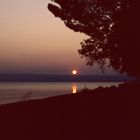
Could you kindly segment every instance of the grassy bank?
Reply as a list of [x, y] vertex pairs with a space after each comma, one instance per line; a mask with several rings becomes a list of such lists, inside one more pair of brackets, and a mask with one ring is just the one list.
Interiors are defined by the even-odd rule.
[[118, 140], [139, 139], [140, 119], [140, 83], [130, 83], [128, 84], [120, 85], [119, 87], [101, 88], [94, 90], [84, 90], [78, 94], [72, 95], [66, 95], [57, 97], [53, 97], [41, 100], [30, 101], [26, 102], [0, 106], [0, 135], [2, 139], [35, 140], [65, 140], [101, 140]]

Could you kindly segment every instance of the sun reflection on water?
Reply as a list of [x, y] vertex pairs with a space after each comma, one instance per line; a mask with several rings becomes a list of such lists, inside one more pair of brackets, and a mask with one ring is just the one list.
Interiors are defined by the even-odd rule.
[[75, 94], [78, 92], [78, 87], [76, 85], [72, 85], [72, 93]]

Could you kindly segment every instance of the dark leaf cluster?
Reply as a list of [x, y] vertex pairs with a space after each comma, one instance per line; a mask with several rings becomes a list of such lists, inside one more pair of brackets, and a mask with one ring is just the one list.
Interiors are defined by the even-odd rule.
[[105, 64], [109, 61], [108, 66], [112, 67], [117, 71], [121, 73], [126, 73], [130, 75], [140, 76], [140, 69], [138, 66], [137, 62], [140, 57], [139, 49], [140, 45], [139, 41], [140, 39], [139, 32], [140, 34], [140, 24], [139, 15], [140, 11], [139, 4], [138, 0], [52, 0], [55, 4], [49, 4], [48, 9], [57, 17], [61, 18], [64, 22], [67, 27], [75, 31], [75, 32], [79, 32], [84, 33], [90, 37], [82, 42], [81, 43], [81, 49], [78, 50], [79, 54], [86, 59], [86, 64], [91, 66], [97, 62], [100, 67], [104, 72]]

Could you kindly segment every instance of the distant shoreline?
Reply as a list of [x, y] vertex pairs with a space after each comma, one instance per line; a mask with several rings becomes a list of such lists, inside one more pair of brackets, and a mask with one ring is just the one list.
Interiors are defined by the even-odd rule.
[[71, 75], [51, 75], [35, 74], [0, 74], [0, 82], [123, 82], [132, 81], [136, 79], [133, 77], [124, 76], [118, 75], [102, 75], [104, 76], [100, 75], [79, 75], [75, 76]]

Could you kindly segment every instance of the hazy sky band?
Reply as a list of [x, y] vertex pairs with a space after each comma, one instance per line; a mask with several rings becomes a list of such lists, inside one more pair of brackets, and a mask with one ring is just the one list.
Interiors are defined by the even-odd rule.
[[86, 67], [83, 59], [81, 59], [77, 51], [80, 47], [80, 41], [87, 37], [84, 34], [76, 33], [69, 29], [65, 27], [64, 23], [58, 18], [56, 18], [48, 11], [47, 6], [49, 0], [0, 0], [0, 32], [1, 30], [0, 39], [0, 72], [10, 72], [43, 73], [59, 73], [63, 74], [68, 73], [73, 69], [78, 69], [81, 73], [85, 74], [94, 73], [92, 74], [100, 73], [96, 67], [92, 68]]

